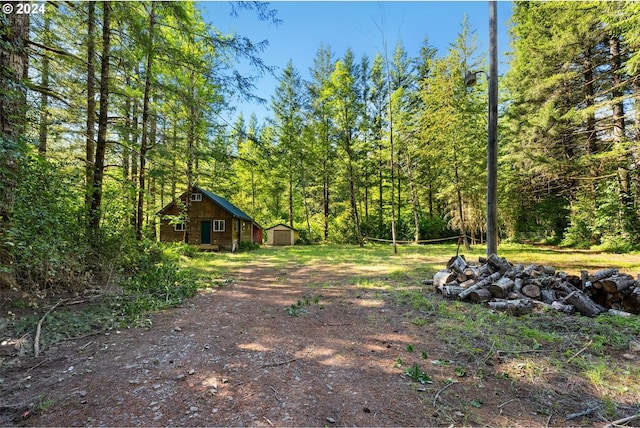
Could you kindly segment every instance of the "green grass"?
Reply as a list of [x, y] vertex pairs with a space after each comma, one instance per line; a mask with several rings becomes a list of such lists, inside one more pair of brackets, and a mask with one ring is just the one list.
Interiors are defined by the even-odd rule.
[[[640, 335], [640, 317], [601, 316], [594, 319], [551, 312], [539, 312], [519, 317], [489, 311], [485, 306], [443, 299], [421, 281], [444, 267], [449, 258], [456, 254], [457, 246], [453, 244], [399, 246], [397, 256], [390, 245], [367, 244], [364, 248], [345, 245], [319, 245], [278, 248], [262, 248], [256, 251], [238, 254], [212, 253], [199, 256], [191, 261], [191, 266], [221, 276], [227, 275], [237, 269], [265, 265], [275, 269], [321, 266], [337, 278], [323, 279], [322, 287], [355, 287], [360, 290], [374, 292], [391, 305], [407, 306], [409, 310], [399, 308], [398, 313], [407, 313], [407, 321], [417, 327], [433, 330], [447, 352], [460, 360], [473, 361], [485, 377], [487, 371], [483, 363], [497, 358], [496, 366], [490, 369], [497, 378], [542, 384], [547, 377], [562, 376], [586, 383], [602, 397], [603, 403], [640, 401], [640, 369], [619, 356], [628, 349], [630, 340]], [[550, 265], [567, 273], [578, 274], [582, 270], [593, 272], [601, 268], [614, 267], [635, 276], [640, 270], [640, 253], [618, 254], [516, 244], [504, 244], [499, 247], [499, 255], [514, 263]], [[471, 251], [459, 250], [469, 262], [477, 262], [478, 257], [485, 256], [484, 247], [476, 246]], [[609, 406], [613, 415], [615, 407]]]
[[[457, 245], [453, 244], [415, 245], [398, 246], [398, 255], [394, 254], [391, 245], [368, 244], [361, 248], [355, 245], [322, 244], [324, 245], [303, 245], [291, 247], [264, 247], [251, 251], [236, 253], [202, 253], [188, 259], [188, 266], [207, 272], [223, 275], [250, 264], [265, 263], [275, 267], [284, 268], [301, 265], [310, 266], [321, 264], [331, 266], [349, 265], [358, 268], [375, 266], [385, 270], [385, 274], [393, 280], [412, 281], [418, 278], [424, 278], [445, 267], [447, 260], [456, 253]], [[633, 274], [640, 272], [640, 253], [618, 254], [527, 245], [525, 244], [500, 244], [499, 254], [511, 262], [528, 264], [532, 263], [553, 265], [556, 269], [576, 274], [585, 269], [590, 272], [606, 267], [616, 267], [623, 271]], [[485, 247], [475, 245], [470, 252], [460, 247], [460, 252], [469, 262], [477, 262], [479, 256], [485, 256]]]
[[[640, 401], [640, 368], [619, 356], [628, 351], [631, 338], [640, 336], [640, 317], [601, 316], [594, 319], [551, 312], [539, 312], [519, 317], [489, 311], [485, 306], [443, 299], [429, 286], [423, 286], [421, 282], [443, 268], [450, 257], [456, 254], [457, 246], [453, 244], [399, 246], [397, 256], [390, 245], [367, 244], [364, 248], [346, 245], [319, 245], [263, 248], [239, 253], [180, 253], [180, 265], [198, 279], [199, 287], [221, 287], [241, 280], [248, 271], [266, 268], [284, 282], [289, 281], [291, 272], [308, 268], [309, 278], [304, 282], [312, 296], [317, 289], [348, 287], [384, 300], [385, 304], [415, 328], [424, 329], [438, 338], [443, 347], [442, 353], [469, 364], [462, 368], [467, 372], [526, 382], [543, 382], [546, 376], [557, 375], [587, 383], [604, 399], [614, 403], [632, 400]], [[552, 265], [557, 269], [576, 274], [583, 268], [591, 272], [603, 267], [616, 267], [635, 276], [640, 270], [640, 254], [620, 255], [513, 244], [499, 246], [500, 255], [515, 263]], [[122, 300], [83, 315], [60, 309], [50, 314], [44, 326], [46, 340], [54, 341], [83, 334], [85, 326], [97, 322], [104, 328], [117, 328], [132, 301]], [[174, 283], [173, 271], [158, 270], [146, 273], [150, 280], [130, 284], [136, 292], [143, 291], [146, 284], [169, 275]], [[173, 296], [172, 289], [160, 288], [158, 298], [161, 302], [180, 301], [181, 295]], [[469, 262], [476, 262], [479, 256], [484, 256], [484, 247], [477, 246], [471, 252], [461, 251]], [[296, 316], [307, 305], [292, 301], [291, 313]], [[24, 321], [23, 330], [32, 329], [40, 315]], [[486, 368], [485, 363], [492, 361], [493, 366]], [[155, 306], [141, 309], [154, 310]]]

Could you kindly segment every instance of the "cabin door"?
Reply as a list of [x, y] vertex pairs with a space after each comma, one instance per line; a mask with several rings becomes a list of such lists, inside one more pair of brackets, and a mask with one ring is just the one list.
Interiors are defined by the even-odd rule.
[[201, 221], [201, 244], [208, 245], [212, 244], [211, 243], [211, 230], [212, 228], [211, 221]]

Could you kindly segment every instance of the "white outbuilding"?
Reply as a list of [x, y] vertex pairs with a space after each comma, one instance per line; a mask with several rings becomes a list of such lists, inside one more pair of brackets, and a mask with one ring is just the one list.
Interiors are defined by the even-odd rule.
[[266, 229], [267, 235], [267, 244], [270, 245], [279, 246], [294, 245], [296, 241], [299, 237], [299, 232], [295, 229], [291, 227], [281, 223]]

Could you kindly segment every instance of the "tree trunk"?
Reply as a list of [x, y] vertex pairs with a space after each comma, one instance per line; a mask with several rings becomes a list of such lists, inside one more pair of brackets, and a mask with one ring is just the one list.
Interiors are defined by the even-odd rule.
[[410, 197], [414, 223], [414, 241], [417, 245], [420, 239], [420, 219], [419, 214], [420, 210], [417, 192], [413, 180], [413, 172], [410, 155], [409, 153], [406, 153], [405, 162], [406, 162], [407, 182], [409, 189]]
[[613, 101], [612, 109], [613, 117], [613, 133], [615, 141], [621, 141], [624, 137], [625, 126], [624, 117], [624, 106], [621, 97], [623, 93], [622, 90], [622, 62], [620, 52], [620, 40], [616, 37], [611, 37], [609, 40], [609, 44], [611, 75], [611, 81], [612, 89], [611, 93]]
[[91, 232], [96, 233], [99, 231], [100, 225], [102, 197], [102, 191], [107, 134], [108, 116], [109, 80], [110, 42], [111, 35], [110, 20], [111, 4], [108, 0], [103, 3], [103, 28], [102, 37], [103, 47], [101, 63], [100, 88], [100, 108], [98, 122], [98, 137], [96, 145], [91, 202], [89, 216], [89, 226]]
[[[133, 201], [130, 206], [126, 207], [131, 209], [130, 225], [135, 229], [137, 222], [137, 191], [136, 191], [138, 184], [138, 172], [139, 162], [137, 161], [136, 154], [138, 152], [139, 124], [139, 99], [134, 96], [133, 98], [132, 115], [132, 136], [131, 145], [132, 149], [131, 160], [131, 166], [130, 185], [133, 190]], [[138, 77], [140, 75], [140, 71], [136, 65], [134, 72]]]
[[357, 240], [360, 247], [364, 247], [364, 243], [360, 227], [355, 188], [355, 177], [352, 158], [351, 150], [349, 148], [348, 153], [348, 162], [347, 166], [348, 168], [350, 196], [351, 205], [352, 213], [352, 218], [354, 222]]
[[461, 186], [459, 178], [458, 169], [455, 141], [454, 142], [453, 154], [454, 158], [454, 174], [456, 190], [458, 211], [461, 232], [463, 237], [463, 242], [466, 249], [469, 250], [471, 249], [467, 235], [464, 217], [463, 202], [461, 191]]
[[93, 175], [95, 164], [95, 129], [96, 111], [95, 88], [96, 84], [95, 79], [95, 1], [88, 1], [88, 8], [87, 50], [87, 105], [85, 155], [86, 159], [85, 168], [85, 183], [86, 187], [85, 198], [85, 206], [88, 213], [90, 212], [93, 192]]
[[323, 168], [325, 171], [323, 171], [323, 203], [324, 225], [324, 240], [325, 242], [329, 240], [329, 219], [330, 215], [329, 206], [329, 178], [326, 172], [326, 160], [323, 163]]
[[391, 192], [390, 198], [391, 204], [391, 229], [394, 254], [397, 254], [396, 219], [397, 218], [395, 212], [394, 193], [395, 195], [394, 169], [395, 171], [393, 128], [393, 119], [392, 98], [389, 65], [387, 60], [387, 81], [389, 101], [389, 132], [390, 154], [390, 170]]
[[[195, 108], [195, 88], [191, 86], [190, 90], [191, 98], [189, 108], [189, 117], [188, 122], [189, 126], [187, 134], [187, 191], [185, 201], [185, 223], [184, 242], [188, 244], [192, 238], [191, 236], [191, 195], [194, 184], [194, 176], [193, 168], [195, 153], [195, 145], [196, 133], [195, 129], [196, 125]], [[193, 71], [191, 71], [192, 77], [191, 81], [193, 82]]]
[[[8, 23], [7, 27], [0, 30], [0, 150], [4, 153], [0, 158], [0, 234], [3, 238], [0, 243], [0, 266], [7, 269], [0, 269], [0, 288], [16, 287], [16, 275], [12, 270], [13, 258], [11, 254], [11, 248], [4, 238], [12, 224], [15, 199], [15, 189], [18, 176], [18, 167], [20, 147], [20, 141], [23, 135], [26, 122], [26, 91], [22, 81], [27, 78], [28, 62], [28, 55], [25, 48], [29, 35], [29, 14], [12, 14], [4, 15]], [[7, 2], [7, 4], [14, 4], [18, 2]]]
[[[177, 163], [176, 156], [172, 156], [171, 165], [172, 165], [171, 176], [171, 201], [175, 201], [177, 194], [177, 179], [176, 175], [177, 169]], [[172, 137], [172, 152], [176, 153], [178, 145], [177, 130], [178, 118], [177, 120], [177, 113], [174, 117], [174, 121]]]
[[[43, 90], [40, 95], [39, 130], [39, 143], [38, 150], [40, 155], [44, 156], [47, 151], [48, 123], [48, 96], [46, 93], [49, 88], [49, 58], [46, 52], [44, 52], [42, 58], [41, 83], [40, 83]], [[50, 22], [50, 15], [45, 14], [43, 18], [43, 40], [44, 44], [49, 44]]]
[[294, 229], [294, 220], [293, 197], [293, 168], [290, 163], [289, 168], [288, 189], [288, 214], [289, 226]]
[[378, 204], [379, 226], [381, 230], [384, 223], [384, 219], [383, 188], [383, 171], [385, 163], [383, 157], [383, 149], [382, 142], [379, 142], [378, 148], [379, 154], [378, 166], [379, 170], [378, 175]]
[[595, 113], [590, 111], [593, 107], [595, 102], [594, 97], [594, 85], [592, 52], [592, 48], [590, 46], [584, 53], [583, 67], [584, 69], [583, 78], [584, 82], [585, 110], [589, 112], [586, 121], [587, 154], [594, 154], [598, 152], [597, 144], [598, 140], [596, 132], [596, 122]]
[[155, 2], [151, 2], [151, 8], [149, 16], [149, 36], [147, 50], [147, 58], [145, 70], [145, 83], [143, 99], [142, 124], [142, 134], [140, 152], [139, 181], [136, 221], [136, 236], [137, 240], [141, 240], [143, 236], [144, 205], [146, 185], [146, 159], [147, 153], [150, 148], [148, 140], [149, 110], [151, 86], [152, 86], [154, 37], [155, 17]]
[[303, 204], [305, 213], [305, 220], [307, 228], [308, 238], [309, 242], [313, 241], [312, 240], [311, 234], [310, 217], [308, 200], [306, 180], [306, 176], [303, 162], [301, 161], [300, 169], [301, 171], [301, 191], [303, 200]]

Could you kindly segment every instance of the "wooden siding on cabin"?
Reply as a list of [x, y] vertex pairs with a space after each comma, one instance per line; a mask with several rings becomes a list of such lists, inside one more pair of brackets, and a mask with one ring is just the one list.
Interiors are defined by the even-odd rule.
[[[189, 244], [196, 245], [201, 245], [201, 221], [207, 221], [211, 222], [211, 228], [210, 232], [211, 240], [210, 244], [226, 250], [232, 250], [234, 242], [252, 242], [253, 225], [251, 221], [235, 218], [228, 212], [208, 198], [203, 195], [202, 201], [191, 201], [191, 210], [189, 234]], [[170, 224], [168, 219], [162, 218], [160, 226], [160, 240], [163, 242], [181, 242], [184, 238], [184, 231], [175, 231], [174, 225]], [[178, 216], [179, 212], [178, 204], [173, 203], [163, 211], [163, 215]], [[219, 232], [213, 230], [213, 224], [214, 220], [225, 220], [225, 230]], [[235, 221], [238, 221], [238, 230], [235, 229]]]

